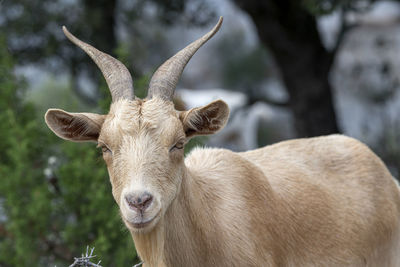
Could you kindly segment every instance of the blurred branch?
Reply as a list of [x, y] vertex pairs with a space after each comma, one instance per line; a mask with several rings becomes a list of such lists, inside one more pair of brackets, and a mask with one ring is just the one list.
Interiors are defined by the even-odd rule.
[[252, 95], [248, 95], [248, 98], [247, 105], [250, 105], [248, 106], [255, 104], [256, 102], [260, 102], [260, 101], [265, 103], [271, 105], [279, 107], [285, 107], [285, 108], [289, 107], [289, 103], [287, 102], [282, 102], [274, 100], [264, 96], [260, 97], [261, 96], [256, 97]]
[[52, 176], [51, 174], [51, 178], [50, 176], [47, 181], [48, 181], [48, 182], [54, 190], [57, 195], [61, 194], [61, 190], [59, 185], [58, 178], [57, 176], [53, 174]]
[[281, 101], [271, 98], [268, 96], [258, 93], [259, 91], [260, 93], [260, 88], [257, 87], [247, 86], [246, 94], [247, 98], [247, 106], [250, 106], [258, 102], [263, 102], [269, 105], [275, 106], [276, 107], [280, 107], [289, 108], [290, 103], [286, 100], [281, 100]]
[[338, 35], [335, 43], [332, 50], [329, 52], [329, 56], [330, 56], [328, 65], [329, 69], [331, 67], [333, 63], [337, 53], [342, 43], [347, 32], [351, 29], [357, 26], [357, 24], [349, 24], [345, 17], [347, 16], [349, 9], [343, 6], [341, 9], [340, 14], [340, 27]]

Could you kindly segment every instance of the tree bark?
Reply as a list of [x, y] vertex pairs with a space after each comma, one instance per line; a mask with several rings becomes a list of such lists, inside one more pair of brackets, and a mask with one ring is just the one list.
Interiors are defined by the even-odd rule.
[[283, 80], [290, 97], [289, 106], [293, 113], [295, 121], [295, 127], [299, 137], [306, 137], [324, 135], [339, 132], [332, 100], [332, 90], [328, 78], [334, 55], [326, 50], [322, 44], [317, 28], [316, 19], [302, 5], [302, 1], [294, 0], [234, 0], [240, 8], [250, 15], [255, 24], [260, 39], [267, 48], [272, 52], [281, 72]]

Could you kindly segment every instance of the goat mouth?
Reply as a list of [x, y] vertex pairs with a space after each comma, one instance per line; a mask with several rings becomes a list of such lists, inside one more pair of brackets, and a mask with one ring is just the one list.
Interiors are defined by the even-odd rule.
[[133, 227], [138, 229], [143, 228], [149, 225], [154, 219], [153, 217], [152, 219], [140, 222], [141, 223], [134, 223], [130, 222], [130, 225], [133, 226]]
[[159, 211], [156, 215], [151, 218], [147, 220], [143, 220], [139, 222], [135, 222], [129, 221], [128, 222], [130, 226], [136, 229], [141, 229], [146, 227], [152, 223], [158, 216], [160, 212]]

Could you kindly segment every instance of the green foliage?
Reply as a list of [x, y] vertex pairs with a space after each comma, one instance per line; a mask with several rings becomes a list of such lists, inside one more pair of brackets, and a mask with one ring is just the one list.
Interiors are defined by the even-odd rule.
[[50, 226], [49, 217], [51, 210], [49, 205], [51, 197], [44, 179], [42, 167], [46, 161], [46, 154], [42, 151], [46, 144], [45, 136], [34, 119], [34, 110], [32, 105], [23, 103], [22, 98], [23, 93], [22, 84], [13, 74], [13, 61], [5, 49], [4, 38], [0, 38], [0, 64], [1, 68], [0, 83], [0, 105], [1, 109], [0, 118], [0, 148], [2, 152], [0, 159], [0, 176], [3, 180], [0, 184], [0, 196], [3, 200], [5, 214], [3, 230], [0, 234], [0, 266], [2, 263], [13, 266], [27, 266], [34, 262], [39, 262], [40, 255], [37, 251], [38, 247], [43, 249], [43, 240], [49, 232]]
[[63, 109], [74, 111], [79, 110], [86, 110], [90, 108], [82, 102], [75, 94], [71, 94], [71, 87], [69, 83], [65, 82], [61, 83], [55, 79], [55, 77], [50, 76], [50, 78], [41, 84], [41, 88], [37, 88], [29, 90], [26, 95], [25, 99], [30, 102], [34, 104], [41, 119], [48, 108], [63, 107]]
[[65, 142], [57, 138], [47, 129], [43, 128], [43, 114], [38, 114], [33, 105], [24, 101], [24, 84], [13, 75], [14, 63], [6, 48], [4, 38], [0, 38], [0, 140], [0, 148], [2, 152], [0, 158], [0, 176], [2, 180], [0, 186], [0, 266], [65, 266], [71, 264], [74, 256], [79, 256], [86, 246], [96, 247], [96, 253], [105, 266], [132, 266], [137, 259], [132, 240], [122, 223], [118, 213], [118, 208], [112, 197], [110, 184], [104, 163], [92, 144], [81, 144]]

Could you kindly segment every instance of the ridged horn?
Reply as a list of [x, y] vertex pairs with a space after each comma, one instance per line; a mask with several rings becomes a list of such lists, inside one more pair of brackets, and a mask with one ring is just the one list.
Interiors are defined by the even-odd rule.
[[70, 33], [64, 25], [62, 28], [65, 35], [68, 39], [87, 53], [97, 65], [101, 71], [106, 81], [112, 96], [112, 103], [120, 99], [134, 99], [134, 91], [132, 78], [127, 68], [118, 60], [107, 54], [102, 52], [90, 45], [80, 40]]
[[191, 58], [201, 46], [209, 40], [219, 29], [223, 21], [223, 17], [220, 17], [218, 22], [211, 31], [206, 34], [202, 37], [195, 41], [190, 44], [176, 54], [159, 67], [152, 77], [150, 82], [148, 94], [148, 98], [151, 98], [156, 95], [166, 100], [172, 100], [173, 94], [178, 82], [181, 75], [186, 65]]

